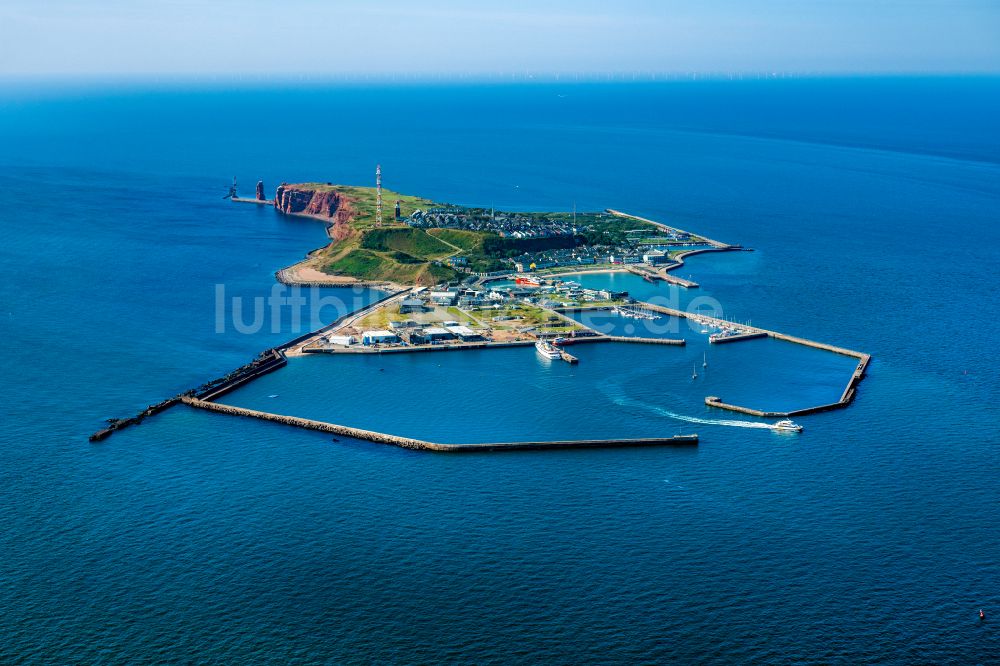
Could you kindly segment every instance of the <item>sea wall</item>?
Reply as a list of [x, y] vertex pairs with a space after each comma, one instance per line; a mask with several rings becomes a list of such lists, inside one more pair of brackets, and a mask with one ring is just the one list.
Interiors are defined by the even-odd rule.
[[437, 443], [292, 416], [276, 414], [196, 399], [185, 395], [182, 399], [188, 406], [231, 415], [258, 419], [306, 429], [415, 450], [442, 452], [491, 452], [500, 451], [590, 448], [610, 448], [679, 445], [697, 445], [699, 440], [696, 434], [657, 438], [633, 438], [629, 439], [504, 442], [463, 444]]

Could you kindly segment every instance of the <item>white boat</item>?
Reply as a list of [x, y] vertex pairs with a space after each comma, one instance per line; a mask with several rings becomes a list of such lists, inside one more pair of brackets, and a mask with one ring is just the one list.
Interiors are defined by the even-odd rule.
[[778, 431], [797, 432], [802, 432], [803, 426], [797, 424], [790, 420], [785, 420], [777, 421], [771, 428]]
[[692, 379], [696, 379], [698, 376], [697, 374], [695, 365], [693, 363], [693, 370]]
[[539, 355], [543, 356], [544, 358], [556, 360], [561, 358], [561, 353], [555, 346], [544, 340], [538, 340], [535, 344], [535, 348]]
[[703, 353], [703, 368], [707, 368], [707, 353]]

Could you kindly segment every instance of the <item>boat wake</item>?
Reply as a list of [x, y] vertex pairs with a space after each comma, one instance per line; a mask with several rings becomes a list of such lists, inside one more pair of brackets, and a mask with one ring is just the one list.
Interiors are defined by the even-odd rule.
[[605, 391], [615, 404], [625, 407], [636, 407], [673, 419], [696, 424], [773, 430], [774, 426], [768, 423], [729, 419], [710, 419], [681, 414], [628, 397], [619, 386], [605, 385]]
[[649, 405], [643, 405], [643, 406], [664, 416], [678, 420], [698, 424], [748, 428], [767, 429], [773, 429], [772, 425], [766, 423], [738, 420], [712, 419], [708, 419], [675, 413], [665, 409]]

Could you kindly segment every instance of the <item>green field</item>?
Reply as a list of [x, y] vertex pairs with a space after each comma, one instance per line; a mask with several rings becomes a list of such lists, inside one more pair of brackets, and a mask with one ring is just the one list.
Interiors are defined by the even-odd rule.
[[438, 260], [456, 253], [456, 250], [422, 229], [404, 228], [378, 228], [368, 230], [361, 239], [360, 247], [379, 252], [400, 252], [415, 258], [423, 260]]
[[427, 229], [427, 233], [444, 242], [460, 249], [466, 253], [477, 254], [481, 252], [485, 238], [494, 236], [491, 234], [481, 233], [472, 231], [452, 229], [432, 229]]
[[402, 284], [423, 285], [431, 285], [455, 279], [456, 273], [452, 269], [421, 260], [402, 262], [388, 253], [379, 253], [361, 248], [355, 248], [349, 250], [323, 266], [324, 271], [331, 274], [353, 277], [364, 280], [379, 281], [390, 281]]

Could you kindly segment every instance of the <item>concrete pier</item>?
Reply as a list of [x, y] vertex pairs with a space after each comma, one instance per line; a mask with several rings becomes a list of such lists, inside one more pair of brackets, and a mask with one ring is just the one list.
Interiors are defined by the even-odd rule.
[[721, 398], [714, 396], [708, 396], [704, 399], [706, 405], [713, 407], [746, 414], [753, 416], [767, 418], [789, 417], [789, 413], [785, 412], [776, 412], [764, 411], [726, 403], [722, 402]]
[[568, 363], [573, 364], [578, 364], [580, 359], [570, 354], [564, 350], [560, 350], [560, 356], [562, 360]]
[[184, 396], [183, 402], [192, 407], [233, 415], [270, 421], [290, 426], [313, 430], [415, 450], [441, 452], [472, 452], [590, 448], [610, 448], [679, 445], [695, 445], [699, 442], [696, 434], [659, 438], [633, 438], [629, 439], [544, 441], [457, 444], [431, 442], [297, 417], [270, 413], [201, 400], [190, 396]]
[[239, 203], [247, 203], [260, 205], [273, 206], [274, 204], [274, 200], [264, 200], [253, 198], [244, 198], [233, 196], [235, 197], [231, 197], [231, 201]]

